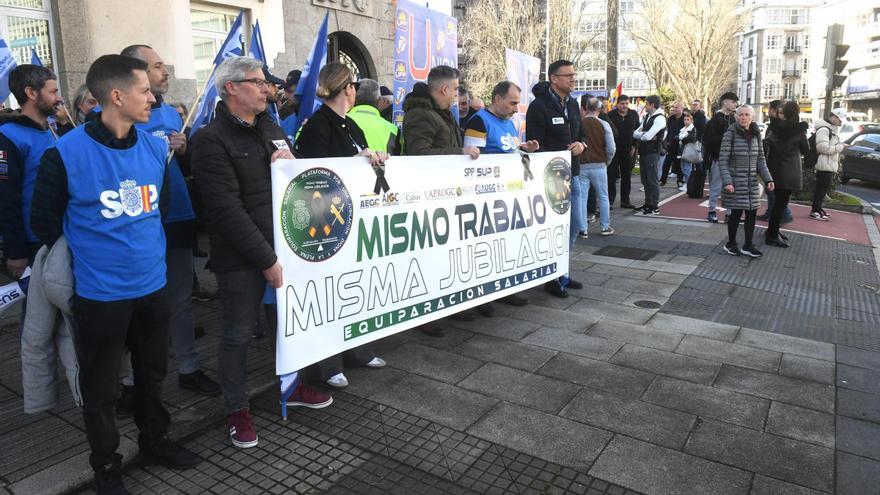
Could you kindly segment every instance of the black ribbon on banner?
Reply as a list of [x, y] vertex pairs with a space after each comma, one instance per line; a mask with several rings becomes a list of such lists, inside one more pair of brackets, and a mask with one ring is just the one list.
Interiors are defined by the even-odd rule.
[[377, 178], [374, 187], [374, 193], [378, 194], [381, 192], [386, 192], [390, 190], [390, 186], [385, 178], [385, 169], [384, 165], [374, 165], [373, 168], [375, 174]]
[[533, 180], [534, 177], [530, 169], [530, 158], [528, 154], [523, 152], [520, 152], [523, 169], [523, 173], [524, 181]]

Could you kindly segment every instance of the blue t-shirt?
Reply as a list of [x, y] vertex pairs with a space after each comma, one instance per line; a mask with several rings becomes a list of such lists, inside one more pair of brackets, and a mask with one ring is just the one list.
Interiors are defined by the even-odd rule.
[[502, 153], [509, 153], [517, 151], [520, 145], [519, 135], [512, 120], [499, 118], [484, 108], [472, 116], [466, 124], [464, 138], [464, 146], [477, 146], [485, 153], [493, 154]]
[[[170, 162], [169, 177], [169, 200], [168, 209], [164, 223], [172, 223], [191, 220], [195, 217], [185, 180], [175, 154]], [[136, 123], [135, 127], [163, 140], [167, 143], [172, 132], [180, 132], [183, 122], [176, 110], [165, 102], [158, 107], [151, 110], [149, 122], [143, 123]]]
[[159, 290], [166, 284], [165, 239], [159, 209], [159, 199], [165, 171], [166, 142], [137, 129], [136, 144], [129, 149], [113, 149], [95, 140], [85, 132], [85, 126], [79, 126], [59, 139], [56, 146], [66, 169], [69, 197], [63, 228], [72, 256], [76, 294], [84, 298], [102, 301], [116, 301], [137, 298]]
[[0, 133], [7, 137], [16, 147], [23, 162], [22, 199], [22, 214], [25, 234], [28, 242], [36, 243], [40, 241], [30, 228], [30, 217], [34, 187], [36, 182], [41, 157], [44, 151], [55, 143], [56, 139], [50, 130], [39, 130], [12, 122], [8, 122], [0, 126]]

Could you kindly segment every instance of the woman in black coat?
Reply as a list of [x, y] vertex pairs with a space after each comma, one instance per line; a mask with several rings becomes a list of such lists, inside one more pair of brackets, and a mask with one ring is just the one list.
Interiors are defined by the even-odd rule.
[[780, 221], [793, 192], [798, 191], [802, 188], [802, 164], [801, 159], [809, 150], [806, 133], [808, 125], [799, 121], [800, 109], [796, 102], [788, 100], [779, 108], [778, 119], [771, 120], [767, 140], [767, 162], [770, 173], [775, 181], [775, 202], [770, 213], [769, 224], [765, 237], [765, 245], [787, 248], [790, 244], [787, 237], [780, 233]]
[[[365, 156], [373, 166], [380, 166], [387, 158], [387, 154], [380, 152], [374, 152], [367, 148], [366, 139], [362, 131], [352, 119], [345, 114], [355, 105], [356, 87], [351, 70], [341, 63], [335, 62], [326, 65], [319, 73], [319, 82], [316, 95], [324, 99], [324, 103], [307, 121], [296, 140], [293, 153], [299, 158], [319, 158]], [[375, 355], [372, 344], [366, 344], [328, 358], [309, 367], [305, 373], [311, 380], [318, 380], [336, 388], [344, 388], [349, 384], [343, 372], [343, 366], [380, 368], [386, 365], [385, 361]]]

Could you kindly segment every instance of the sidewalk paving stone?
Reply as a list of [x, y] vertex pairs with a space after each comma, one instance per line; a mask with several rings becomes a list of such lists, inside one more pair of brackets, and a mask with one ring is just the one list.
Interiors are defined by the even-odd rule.
[[687, 334], [729, 342], [733, 341], [739, 331], [739, 327], [725, 324], [711, 322], [659, 312], [658, 311], [647, 323], [647, 327], [659, 328], [681, 332]]
[[623, 434], [653, 443], [680, 450], [687, 438], [696, 418], [692, 415], [641, 401], [585, 389], [578, 393], [570, 403], [560, 412], [561, 416], [617, 433]]
[[655, 375], [605, 362], [564, 353], [560, 353], [536, 372], [539, 374], [575, 383], [595, 389], [623, 396], [637, 398], [641, 396], [653, 380]]
[[880, 424], [880, 395], [875, 395], [848, 389], [840, 388], [837, 392], [837, 414]]
[[654, 282], [646, 280], [637, 280], [625, 278], [613, 278], [603, 284], [602, 288], [612, 289], [622, 291], [662, 297], [667, 298], [673, 294], [680, 284], [676, 283], [675, 284]]
[[579, 296], [586, 300], [593, 301], [599, 301], [608, 303], [619, 304], [623, 302], [633, 294], [629, 291], [619, 290], [608, 288], [605, 285], [598, 287], [585, 284], [585, 288], [577, 292]]
[[[655, 314], [657, 310], [650, 310], [632, 307], [623, 306], [596, 301], [579, 300], [576, 304], [571, 305], [567, 310], [577, 314], [586, 316], [591, 318], [606, 319], [636, 324], [644, 324]], [[573, 294], [577, 291], [571, 291]]]
[[721, 362], [762, 371], [776, 371], [779, 367], [782, 355], [777, 352], [762, 350], [751, 347], [694, 336], [686, 336], [675, 349], [677, 353], [708, 360]]
[[472, 435], [566, 466], [585, 471], [595, 460], [613, 435], [612, 433], [567, 419], [537, 411], [522, 406], [501, 402], [466, 431]]
[[880, 461], [880, 425], [843, 416], [837, 418], [836, 438], [838, 450]]
[[837, 460], [836, 495], [857, 495], [876, 494], [880, 485], [880, 462], [838, 451]]
[[835, 358], [834, 345], [796, 337], [755, 330], [743, 327], [734, 342], [740, 344], [784, 353], [788, 353], [833, 362]]
[[485, 336], [476, 336], [457, 347], [455, 351], [472, 358], [496, 363], [532, 372], [539, 368], [558, 353], [541, 347]]
[[765, 430], [770, 433], [834, 449], [835, 443], [835, 415], [778, 402], [773, 402], [770, 409]]
[[785, 376], [829, 384], [833, 384], [835, 375], [835, 364], [831, 362], [789, 354], [783, 354], [779, 369], [779, 373]]
[[485, 318], [477, 315], [473, 321], [464, 321], [456, 320], [450, 317], [440, 320], [442, 326], [458, 328], [481, 334], [499, 338], [504, 338], [510, 340], [518, 341], [541, 326], [540, 324], [513, 318], [502, 316], [490, 318]]
[[714, 384], [717, 387], [748, 394], [773, 400], [777, 400], [825, 412], [834, 412], [834, 386], [826, 385], [738, 367], [729, 365], [723, 365]]
[[588, 329], [586, 334], [619, 342], [639, 345], [656, 349], [672, 351], [678, 346], [683, 337], [682, 333], [664, 329], [657, 329], [610, 320], [602, 320]]
[[593, 476], [636, 489], [650, 495], [744, 495], [749, 493], [751, 474], [742, 470], [617, 434], [590, 469], [589, 474]]
[[818, 490], [829, 491], [833, 490], [834, 470], [834, 451], [829, 449], [725, 423], [708, 420], [695, 428], [684, 449], [687, 453], [787, 481], [804, 485]]
[[707, 385], [712, 383], [721, 365], [713, 362], [631, 344], [626, 344], [609, 362], [666, 376], [669, 376]]
[[838, 387], [865, 392], [876, 395], [880, 395], [880, 371], [877, 371], [865, 368], [860, 368], [847, 365], [838, 365], [836, 381]]
[[527, 306], [519, 308], [510, 315], [513, 318], [519, 319], [544, 325], [551, 321], [553, 327], [577, 331], [582, 333], [590, 326], [601, 320], [601, 317], [575, 314], [571, 312], [531, 304]]
[[655, 303], [659, 306], [663, 306], [669, 299], [661, 296], [633, 293], [626, 299], [621, 303], [623, 306], [636, 307], [640, 308], [643, 307], [637, 304], [643, 301], [650, 301]]
[[463, 430], [472, 424], [494, 406], [497, 400], [437, 381], [413, 375], [408, 375], [393, 383], [393, 386], [383, 389], [372, 395], [371, 399], [431, 420], [454, 429]]
[[417, 344], [409, 343], [385, 353], [384, 358], [393, 367], [406, 371], [450, 383], [458, 382], [481, 366], [483, 362], [463, 356], [458, 353], [449, 352]]
[[567, 330], [549, 327], [542, 327], [524, 339], [523, 343], [535, 345], [568, 353], [600, 360], [606, 360], [615, 354], [620, 348], [622, 343], [581, 333], [577, 333]]
[[[612, 278], [617, 278], [622, 277], [640, 280], [647, 280], [654, 272], [654, 270], [642, 269], [638, 269], [621, 266], [601, 264], [596, 264], [585, 271], [607, 275]], [[633, 260], [627, 260], [631, 262]]]
[[750, 495], [820, 495], [825, 492], [820, 492], [812, 489], [760, 475], [755, 475]]
[[837, 363], [859, 367], [872, 369], [876, 371], [880, 371], [880, 353], [840, 345], [842, 346], [837, 346]]
[[580, 387], [576, 385], [551, 378], [492, 363], [488, 363], [482, 367], [458, 384], [459, 387], [481, 393], [485, 395], [536, 409], [544, 412], [556, 414], [578, 393]]
[[770, 407], [770, 401], [765, 399], [677, 379], [659, 376], [654, 381], [643, 396], [642, 400], [704, 417], [712, 418], [750, 428], [761, 430]]
[[684, 282], [687, 277], [686, 275], [676, 274], [665, 272], [655, 272], [646, 280], [667, 284], [673, 284], [677, 286]]

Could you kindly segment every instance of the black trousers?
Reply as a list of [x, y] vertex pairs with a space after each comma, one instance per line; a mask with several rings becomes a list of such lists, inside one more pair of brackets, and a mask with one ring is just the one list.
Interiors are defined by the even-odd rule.
[[122, 356], [126, 349], [130, 350], [134, 382], [134, 420], [140, 431], [139, 445], [147, 445], [165, 436], [171, 418], [161, 402], [162, 384], [167, 372], [168, 332], [170, 309], [165, 288], [135, 299], [108, 302], [97, 301], [74, 295], [73, 311], [76, 324], [75, 335], [77, 357], [79, 362], [79, 379], [83, 402], [83, 415], [87, 438], [91, 448], [90, 465], [97, 470], [107, 465], [120, 464], [123, 457], [115, 452], [119, 445], [119, 436], [116, 424], [115, 410], [118, 388], [118, 377]]
[[669, 146], [669, 152], [665, 155], [663, 165], [662, 174], [660, 181], [664, 183], [667, 181], [670, 171], [676, 173], [677, 181], [680, 182], [682, 178], [680, 172], [681, 168], [680, 161], [676, 156], [678, 151], [677, 146]]
[[620, 198], [621, 204], [630, 203], [631, 179], [634, 159], [630, 155], [630, 146], [617, 151], [611, 163], [608, 168], [608, 186], [609, 204], [613, 205], [617, 195], [616, 180], [620, 178]]
[[768, 227], [765, 236], [772, 239], [778, 238], [781, 223], [781, 219], [785, 210], [788, 206], [789, 201], [793, 191], [790, 189], [780, 189], [778, 188], [774, 190], [775, 199], [768, 223]]
[[824, 198], [830, 189], [831, 183], [834, 173], [826, 171], [817, 171], [815, 175], [815, 187], [812, 200], [812, 212], [816, 212], [821, 211]]
[[736, 243], [736, 237], [739, 224], [744, 213], [745, 213], [744, 236], [744, 245], [752, 245], [754, 230], [756, 224], [757, 210], [731, 209], [730, 213], [727, 217], [727, 223], [729, 242]]

